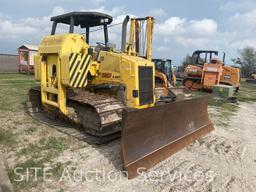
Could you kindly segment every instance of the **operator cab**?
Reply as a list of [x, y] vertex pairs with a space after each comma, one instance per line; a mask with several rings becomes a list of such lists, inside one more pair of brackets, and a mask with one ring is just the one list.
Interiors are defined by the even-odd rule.
[[[194, 64], [197, 65], [201, 65], [199, 66], [206, 64], [204, 63], [209, 63], [216, 62], [216, 58], [218, 57], [219, 53], [218, 51], [210, 50], [196, 50], [192, 55], [192, 59]], [[223, 53], [222, 61], [224, 65], [225, 62], [225, 53]]]
[[103, 27], [104, 31], [104, 43], [96, 43], [100, 46], [102, 46], [107, 47], [109, 42], [108, 31], [108, 25], [112, 23], [113, 19], [112, 17], [106, 14], [97, 12], [71, 12], [69, 13], [52, 17], [51, 20], [53, 23], [51, 33], [51, 35], [55, 35], [57, 26], [59, 24], [65, 24], [69, 25], [69, 33], [74, 33], [74, 26], [82, 28], [80, 29], [85, 29], [86, 43], [89, 44], [90, 38], [90, 29], [94, 27]]

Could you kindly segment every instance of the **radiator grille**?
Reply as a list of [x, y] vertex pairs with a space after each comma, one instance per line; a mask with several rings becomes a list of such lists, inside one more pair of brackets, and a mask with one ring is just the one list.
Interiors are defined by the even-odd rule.
[[139, 67], [139, 99], [140, 105], [144, 105], [153, 103], [153, 71], [152, 67], [140, 66]]

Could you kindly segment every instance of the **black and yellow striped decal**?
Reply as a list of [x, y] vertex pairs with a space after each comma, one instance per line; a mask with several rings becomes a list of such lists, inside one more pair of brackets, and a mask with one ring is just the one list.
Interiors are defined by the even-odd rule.
[[90, 59], [90, 55], [86, 54], [72, 53], [69, 58], [69, 62], [70, 66], [69, 68], [70, 80], [70, 86], [75, 88], [76, 87], [82, 87], [86, 86], [87, 82], [87, 76], [89, 68]]

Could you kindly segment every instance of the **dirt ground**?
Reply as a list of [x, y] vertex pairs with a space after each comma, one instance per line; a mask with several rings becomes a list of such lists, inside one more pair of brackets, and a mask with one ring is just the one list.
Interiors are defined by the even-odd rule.
[[119, 154], [119, 139], [102, 146], [90, 145], [58, 131], [33, 119], [25, 113], [23, 107], [26, 97], [27, 90], [35, 83], [32, 76], [20, 75], [0, 75], [0, 120], [1, 124], [0, 131], [0, 153], [4, 154], [8, 164], [8, 173], [11, 181], [17, 191], [45, 191], [49, 192], [76, 191], [116, 191], [138, 192], [149, 191], [192, 192], [196, 191], [219, 192], [256, 192], [256, 86], [245, 84], [238, 96], [239, 104], [226, 104], [219, 101], [212, 101], [209, 107], [209, 115], [215, 127], [214, 131], [152, 168], [135, 179], [129, 180], [122, 171], [122, 164]]

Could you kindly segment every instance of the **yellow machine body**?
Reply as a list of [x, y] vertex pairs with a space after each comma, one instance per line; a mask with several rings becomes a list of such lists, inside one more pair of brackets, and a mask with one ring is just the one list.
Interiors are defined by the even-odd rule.
[[[96, 84], [95, 85], [104, 83], [115, 84], [123, 84], [126, 88], [125, 93], [126, 97], [125, 101], [126, 106], [130, 108], [135, 108], [139, 109], [153, 106], [155, 103], [155, 97], [153, 94], [152, 103], [145, 105], [140, 105], [139, 97], [134, 97], [133, 91], [140, 89], [139, 84], [139, 67], [146, 67], [152, 70], [152, 77], [156, 76], [155, 75], [155, 71], [154, 64], [150, 61], [143, 58], [125, 54], [123, 53], [113, 52], [101, 51], [98, 57], [98, 61], [100, 64], [97, 77], [93, 78], [92, 84]], [[154, 78], [151, 79], [153, 84], [148, 86], [152, 86], [151, 90], [154, 90]]]
[[[100, 51], [96, 60], [93, 60], [95, 56], [88, 55], [88, 51], [89, 45], [84, 40], [84, 36], [77, 34], [61, 34], [63, 35], [45, 36], [39, 47], [38, 55], [36, 65], [36, 69], [35, 78], [41, 81], [42, 99], [42, 103], [54, 107], [58, 108], [65, 114], [68, 112], [66, 106], [66, 88], [70, 87], [75, 88], [84, 88], [88, 85], [87, 78], [89, 73], [92, 78], [91, 84], [95, 85], [105, 83], [118, 84], [122, 84], [126, 87], [125, 92], [125, 103], [127, 107], [140, 109], [152, 106], [155, 104], [155, 98], [153, 94], [151, 104], [141, 105], [139, 101], [139, 97], [134, 96], [133, 92], [139, 90], [139, 67], [146, 67], [151, 69], [152, 77], [155, 75], [154, 65], [152, 62], [142, 58], [118, 52], [108, 51]], [[154, 90], [154, 78], [152, 78], [152, 90]]]
[[[103, 13], [91, 12], [72, 12], [50, 18], [53, 22], [51, 35], [44, 37], [39, 47], [38, 54], [35, 58], [35, 78], [41, 81], [41, 88], [31, 88], [27, 104], [31, 115], [46, 114], [59, 118], [54, 118], [54, 125], [58, 119], [70, 121], [81, 129], [74, 132], [63, 127], [62, 131], [81, 139], [99, 144], [110, 141], [121, 136], [121, 158], [125, 168], [128, 172], [128, 178], [133, 178], [138, 174], [137, 170], [142, 167], [149, 168], [185, 147], [196, 139], [208, 133], [214, 129], [207, 113], [208, 97], [182, 100], [175, 100], [170, 93], [167, 79], [164, 73], [156, 72], [155, 65], [151, 60], [152, 56], [152, 38], [154, 21], [153, 17], [131, 19], [130, 34], [128, 44], [126, 40], [127, 23], [130, 19], [127, 15], [122, 25], [122, 41], [121, 51], [115, 51], [113, 46], [109, 45], [107, 26], [112, 22], [112, 17]], [[103, 27], [105, 43], [99, 43], [94, 47], [89, 45], [90, 40], [89, 36], [91, 27]], [[55, 35], [57, 23], [69, 24], [69, 33]], [[85, 36], [74, 33], [74, 26], [87, 30]], [[146, 52], [143, 48], [141, 37], [145, 37]], [[156, 83], [157, 77], [162, 79], [162, 84]], [[166, 91], [163, 97], [162, 91]], [[195, 114], [194, 109], [198, 109]]]

